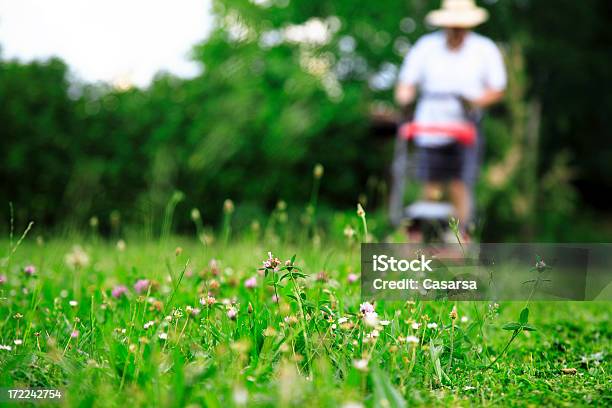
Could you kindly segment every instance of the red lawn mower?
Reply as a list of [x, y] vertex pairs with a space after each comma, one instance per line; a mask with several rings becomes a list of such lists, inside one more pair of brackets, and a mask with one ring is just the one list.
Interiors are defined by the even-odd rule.
[[[404, 199], [406, 184], [410, 180], [417, 182], [415, 150], [411, 143], [417, 135], [437, 136], [455, 139], [466, 153], [473, 149], [475, 154], [479, 154], [480, 145], [478, 135], [478, 123], [481, 117], [469, 110], [461, 97], [452, 95], [461, 100], [464, 111], [465, 121], [443, 125], [435, 124], [420, 123], [409, 120], [398, 126], [391, 169], [391, 184], [389, 202], [389, 214], [391, 223], [396, 227], [406, 226], [408, 234], [408, 240], [416, 242], [457, 242], [449, 227], [449, 222], [455, 211], [454, 207], [450, 202], [419, 200], [405, 207]], [[426, 97], [449, 97], [448, 93], [447, 94], [429, 95]], [[473, 198], [473, 182], [467, 184]], [[412, 117], [412, 114], [406, 116]]]

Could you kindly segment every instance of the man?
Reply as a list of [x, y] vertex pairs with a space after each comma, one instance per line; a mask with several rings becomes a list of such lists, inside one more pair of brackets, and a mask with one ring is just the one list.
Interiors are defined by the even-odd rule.
[[494, 42], [487, 38], [472, 32], [472, 28], [486, 21], [488, 17], [487, 11], [476, 6], [474, 0], [443, 0], [442, 8], [429, 13], [426, 18], [428, 24], [444, 29], [421, 37], [407, 54], [400, 72], [395, 94], [396, 102], [403, 108], [413, 103], [418, 98], [413, 124], [419, 124], [415, 129], [435, 128], [428, 131], [415, 131], [415, 143], [418, 149], [418, 176], [424, 183], [424, 197], [428, 200], [438, 200], [444, 186], [448, 185], [449, 195], [461, 225], [466, 226], [470, 223], [473, 210], [473, 188], [476, 180], [483, 143], [482, 136], [478, 135], [473, 145], [465, 146], [458, 143], [451, 131], [459, 124], [469, 122], [476, 126], [483, 109], [495, 104], [502, 99], [507, 81], [502, 55]]

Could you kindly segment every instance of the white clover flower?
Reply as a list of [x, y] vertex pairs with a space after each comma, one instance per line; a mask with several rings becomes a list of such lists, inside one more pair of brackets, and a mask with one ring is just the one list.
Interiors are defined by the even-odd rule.
[[357, 370], [362, 371], [367, 371], [368, 369], [368, 365], [369, 361], [366, 359], [358, 359], [360, 360], [355, 360], [353, 361], [353, 365]]
[[236, 387], [233, 392], [233, 399], [234, 403], [238, 406], [243, 406], [247, 404], [248, 400], [248, 393], [246, 389], [242, 387]]
[[79, 303], [75, 300], [71, 300], [70, 302], [69, 300], [69, 305], [72, 307], [76, 307], [78, 304]]
[[15, 345], [21, 345], [23, 344], [23, 340], [19, 339], [15, 339], [14, 342]]
[[463, 315], [460, 320], [463, 324], [464, 323], [468, 322], [469, 318], [468, 317], [464, 315], [464, 317]]
[[420, 328], [421, 324], [417, 322], [413, 322], [411, 325], [412, 329], [414, 330], [418, 330]]
[[148, 322], [143, 325], [145, 326], [143, 326], [146, 331], [148, 329], [155, 324], [155, 321], [148, 321]]
[[347, 317], [342, 317], [337, 320], [338, 325], [339, 324], [347, 323], [348, 319]]
[[427, 326], [428, 329], [435, 329], [433, 330], [437, 329], [438, 326], [437, 323], [433, 322], [432, 323], [428, 323]]
[[366, 313], [364, 317], [364, 321], [367, 326], [374, 327], [378, 325], [379, 321], [379, 320], [378, 316], [376, 312], [369, 312], [371, 313]]
[[347, 401], [340, 407], [343, 408], [363, 408], [364, 406], [364, 405], [358, 402], [352, 401]]
[[71, 252], [65, 255], [65, 262], [70, 268], [75, 269], [83, 268], [88, 266], [90, 262], [90, 259], [88, 255], [80, 246], [77, 245], [73, 247]]
[[12, 351], [12, 347], [8, 345], [0, 345], [0, 350]]
[[167, 340], [168, 336], [169, 335], [165, 332], [158, 334], [159, 339], [163, 340]]
[[405, 341], [408, 343], [418, 344], [420, 341], [418, 337], [412, 335], [405, 337]]
[[350, 225], [346, 225], [343, 231], [345, 237], [349, 239], [353, 238], [355, 236], [356, 232]]

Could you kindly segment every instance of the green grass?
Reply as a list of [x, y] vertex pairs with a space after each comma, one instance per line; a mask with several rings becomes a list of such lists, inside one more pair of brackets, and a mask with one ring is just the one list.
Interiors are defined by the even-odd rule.
[[[0, 387], [56, 387], [64, 390], [64, 406], [339, 406], [352, 403], [380, 407], [493, 405], [498, 406], [552, 406], [611, 405], [612, 379], [609, 372], [610, 326], [610, 303], [531, 303], [529, 323], [538, 331], [521, 332], [506, 353], [488, 370], [484, 369], [501, 353], [512, 332], [501, 330], [504, 324], [515, 320], [525, 303], [503, 303], [497, 308], [487, 303], [468, 302], [390, 303], [374, 305], [380, 319], [391, 323], [369, 328], [359, 312], [361, 300], [359, 283], [347, 283], [348, 273], [359, 272], [359, 247], [341, 241], [289, 246], [270, 239], [231, 238], [230, 243], [205, 246], [196, 239], [167, 237], [161, 242], [127, 238], [125, 250], [97, 237], [53, 239], [41, 244], [28, 237], [10, 260], [4, 258], [1, 271], [9, 280], [0, 286], [0, 343], [13, 349], [0, 351]], [[296, 253], [295, 265], [308, 277], [286, 277], [278, 288], [280, 303], [273, 303], [272, 273], [265, 280], [258, 271], [270, 250], [284, 262]], [[90, 261], [85, 266], [70, 267], [65, 256], [80, 244]], [[132, 285], [140, 278], [155, 282], [149, 294], [136, 295]], [[121, 283], [129, 288], [127, 295], [116, 300], [110, 291]], [[230, 319], [225, 301], [235, 302], [236, 320]], [[217, 299], [213, 307], [199, 305], [209, 293]], [[257, 275], [257, 286], [251, 289], [244, 287], [245, 280]], [[33, 277], [26, 276], [22, 268], [33, 264], [37, 270]], [[453, 326], [449, 313], [455, 305], [459, 314]], [[188, 316], [188, 307], [202, 309], [197, 316]], [[416, 335], [418, 344], [401, 340]], [[437, 323], [437, 329], [427, 329], [427, 323]], [[564, 373], [562, 369], [576, 369], [576, 373]], [[217, 267], [211, 268], [211, 259], [217, 259]], [[143, 325], [154, 322], [147, 330]]]

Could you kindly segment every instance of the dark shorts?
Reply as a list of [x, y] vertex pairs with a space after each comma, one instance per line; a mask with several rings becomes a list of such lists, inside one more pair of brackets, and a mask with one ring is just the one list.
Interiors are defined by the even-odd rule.
[[465, 158], [464, 147], [455, 142], [450, 144], [437, 147], [419, 147], [417, 151], [417, 175], [419, 179], [423, 181], [444, 182], [461, 179], [463, 174]]

